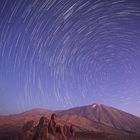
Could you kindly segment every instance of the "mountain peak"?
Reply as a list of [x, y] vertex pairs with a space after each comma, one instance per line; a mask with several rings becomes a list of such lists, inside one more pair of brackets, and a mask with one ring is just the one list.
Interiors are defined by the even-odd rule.
[[91, 107], [94, 108], [98, 106], [100, 106], [100, 104], [96, 103], [91, 104]]

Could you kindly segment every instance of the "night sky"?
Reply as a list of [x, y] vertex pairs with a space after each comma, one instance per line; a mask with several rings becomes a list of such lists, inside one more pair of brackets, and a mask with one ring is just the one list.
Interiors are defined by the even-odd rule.
[[95, 103], [93, 102], [109, 105], [133, 114], [140, 116], [140, 0], [76, 0], [1, 0], [0, 3], [0, 114], [12, 114], [21, 112], [35, 108], [63, 109], [90, 104]]

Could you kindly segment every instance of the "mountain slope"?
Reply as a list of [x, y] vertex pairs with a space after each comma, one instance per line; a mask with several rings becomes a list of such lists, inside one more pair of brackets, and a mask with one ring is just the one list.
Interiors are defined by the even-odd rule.
[[[61, 117], [65, 117], [67, 116], [71, 117], [70, 120], [72, 119], [72, 116], [78, 116], [84, 118], [89, 121], [93, 123], [93, 122], [99, 126], [100, 125], [98, 124], [103, 125], [110, 127], [128, 132], [133, 132], [139, 134], [140, 134], [140, 118], [125, 112], [114, 108], [112, 107], [100, 104], [93, 104], [91, 105], [80, 107], [75, 108], [59, 112], [59, 114]], [[87, 127], [88, 129], [88, 124]], [[66, 119], [68, 120], [68, 118]]]

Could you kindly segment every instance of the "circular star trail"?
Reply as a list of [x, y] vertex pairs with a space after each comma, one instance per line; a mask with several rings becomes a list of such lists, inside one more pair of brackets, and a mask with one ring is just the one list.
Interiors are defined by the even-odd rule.
[[5, 0], [0, 3], [0, 107], [0, 114], [6, 114], [20, 112], [29, 109], [39, 107], [39, 108], [62, 109], [97, 102], [113, 106], [137, 115], [140, 115], [140, 111], [138, 107], [140, 104], [140, 51], [140, 2], [136, 0], [113, 0], [109, 1], [97, 0], [40, 0]]

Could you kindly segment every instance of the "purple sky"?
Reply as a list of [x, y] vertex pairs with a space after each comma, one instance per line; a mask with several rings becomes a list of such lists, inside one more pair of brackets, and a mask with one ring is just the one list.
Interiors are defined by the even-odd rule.
[[140, 31], [140, 0], [112, 0], [108, 1], [100, 0], [4, 0], [0, 2], [0, 114], [10, 114], [17, 113], [34, 108], [64, 109], [72, 107], [90, 104], [94, 102], [100, 103], [112, 106], [136, 115], [140, 116]]

